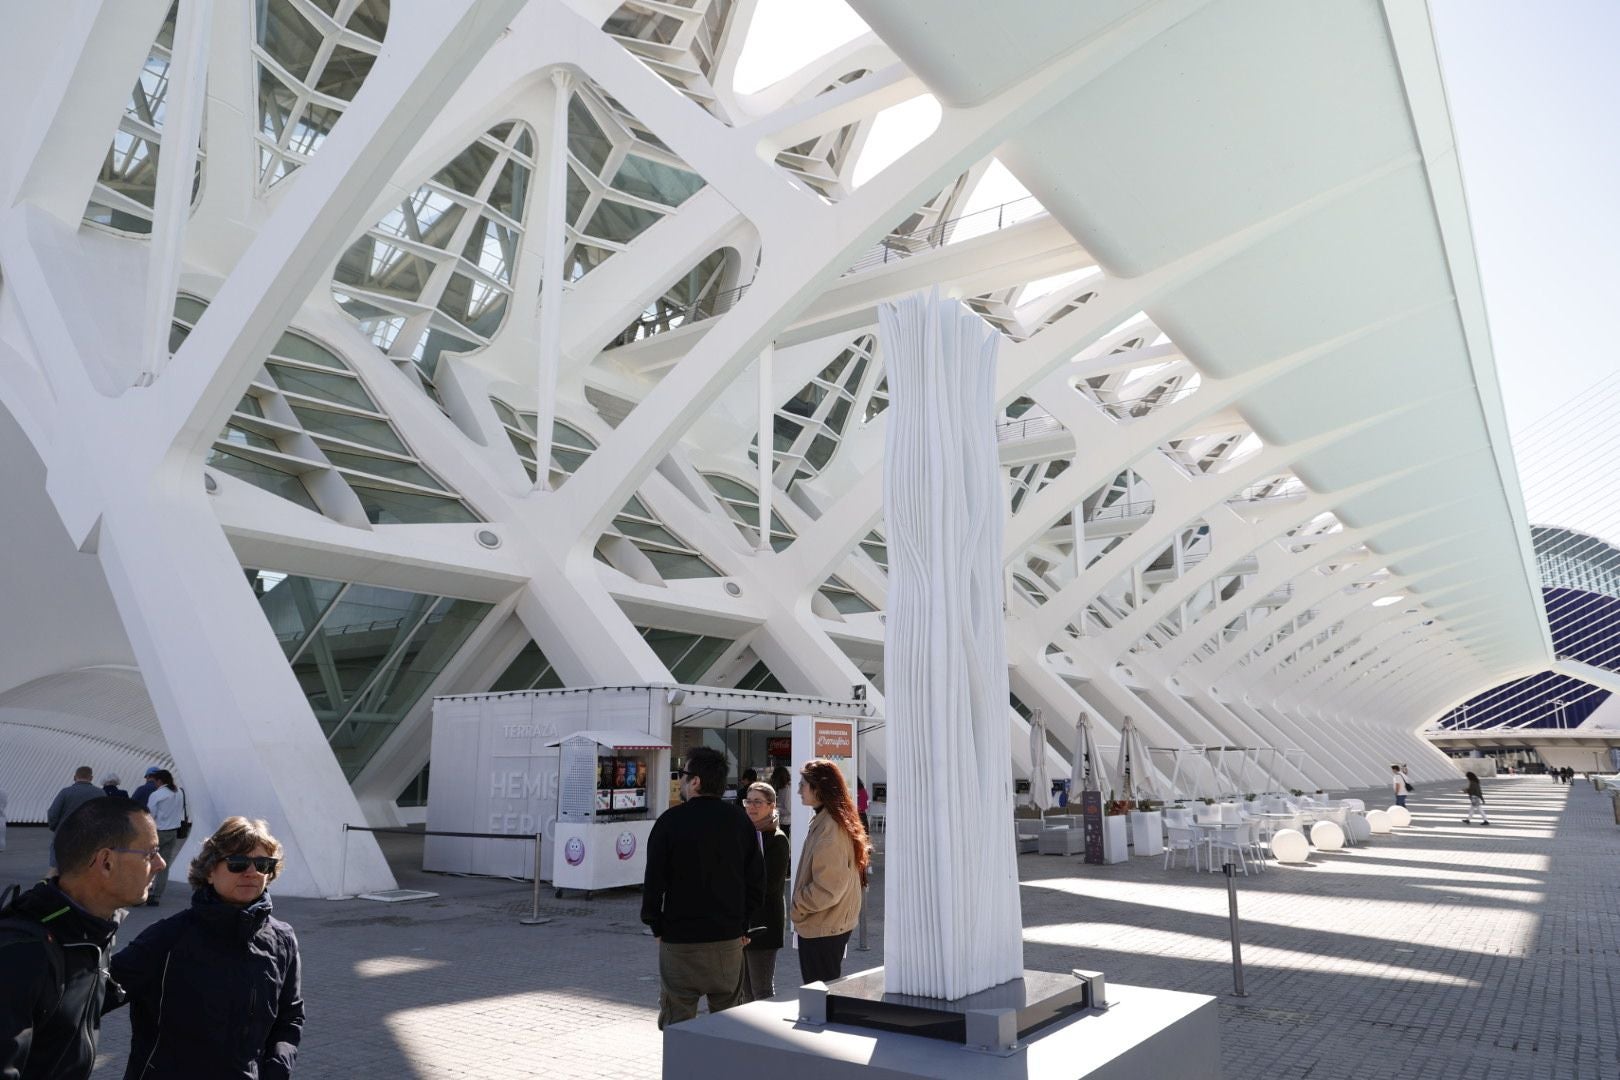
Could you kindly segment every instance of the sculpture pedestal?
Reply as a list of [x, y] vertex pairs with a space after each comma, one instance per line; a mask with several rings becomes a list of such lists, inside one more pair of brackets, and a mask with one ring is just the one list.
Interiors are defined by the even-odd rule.
[[[663, 1080], [712, 1080], [717, 1076], [769, 1076], [774, 1080], [955, 1080], [1058, 1080], [1221, 1080], [1216, 999], [1206, 996], [1114, 984], [1107, 987], [1107, 1010], [1084, 1009], [1039, 1022], [1008, 1051], [982, 1051], [948, 1039], [840, 1023], [814, 1024], [801, 1020], [801, 1001], [789, 999], [761, 1001], [668, 1027], [664, 1033]], [[961, 1003], [929, 1002], [930, 1010], [962, 1014]], [[877, 973], [864, 973], [833, 983], [828, 989], [836, 999], [839, 986]], [[1016, 1023], [1017, 1008], [1006, 1008], [1002, 1025]], [[880, 995], [898, 999], [894, 1003], [913, 1008], [910, 996]]]

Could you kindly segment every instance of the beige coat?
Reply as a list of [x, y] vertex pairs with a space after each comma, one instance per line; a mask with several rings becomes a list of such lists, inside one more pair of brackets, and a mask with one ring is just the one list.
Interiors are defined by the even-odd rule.
[[802, 938], [830, 937], [853, 930], [857, 925], [862, 897], [853, 841], [829, 813], [817, 812], [809, 825], [793, 887], [791, 911], [794, 928]]

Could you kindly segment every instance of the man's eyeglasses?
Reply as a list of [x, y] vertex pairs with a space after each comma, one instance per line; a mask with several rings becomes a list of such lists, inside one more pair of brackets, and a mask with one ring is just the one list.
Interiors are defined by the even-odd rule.
[[246, 872], [250, 866], [263, 875], [268, 876], [275, 871], [279, 863], [279, 858], [266, 856], [230, 855], [224, 857], [222, 861], [229, 872], [237, 874]]
[[156, 848], [150, 849], [139, 849], [113, 848], [109, 849], [115, 852], [136, 854], [141, 856], [150, 864], [160, 860], [160, 849]]
[[768, 807], [772, 803], [762, 798], [744, 799], [744, 805], [752, 807]]

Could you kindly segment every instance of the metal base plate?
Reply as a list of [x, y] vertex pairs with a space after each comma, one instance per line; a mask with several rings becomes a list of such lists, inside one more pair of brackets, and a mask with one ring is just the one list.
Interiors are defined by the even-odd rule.
[[359, 894], [357, 898], [387, 903], [394, 903], [434, 898], [440, 894], [431, 891], [404, 889], [395, 889]]

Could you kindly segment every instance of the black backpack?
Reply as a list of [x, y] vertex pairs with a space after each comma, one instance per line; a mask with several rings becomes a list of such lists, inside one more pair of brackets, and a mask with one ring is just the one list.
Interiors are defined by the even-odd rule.
[[[55, 939], [47, 928], [37, 921], [14, 910], [15, 902], [22, 893], [22, 886], [14, 883], [0, 893], [0, 949], [12, 944], [31, 941], [53, 944]], [[45, 952], [52, 969], [53, 983], [57, 989], [59, 999], [65, 988], [65, 964], [60, 948], [47, 948]]]

